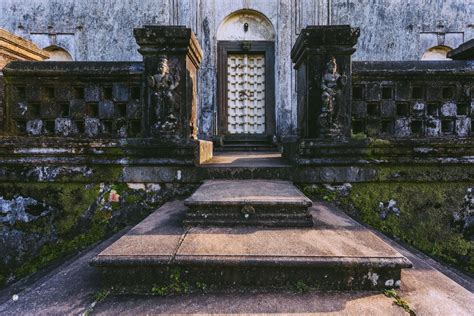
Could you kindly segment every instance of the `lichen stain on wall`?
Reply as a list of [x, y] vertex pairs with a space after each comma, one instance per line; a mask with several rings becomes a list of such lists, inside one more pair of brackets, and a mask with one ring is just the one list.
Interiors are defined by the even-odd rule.
[[138, 222], [151, 212], [172, 198], [189, 195], [196, 187], [191, 184], [183, 185], [150, 183], [141, 185], [121, 183], [112, 184], [54, 183], [0, 183], [0, 254], [0, 286], [10, 283], [21, 277], [31, 274], [55, 260], [60, 259], [100, 240], [124, 227]]

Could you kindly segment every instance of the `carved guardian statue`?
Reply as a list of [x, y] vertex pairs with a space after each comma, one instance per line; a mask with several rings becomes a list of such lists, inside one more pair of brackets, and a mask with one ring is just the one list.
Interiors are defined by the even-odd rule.
[[156, 117], [156, 123], [152, 126], [152, 130], [154, 133], [165, 132], [175, 132], [178, 126], [178, 122], [176, 108], [175, 91], [179, 84], [179, 71], [175, 69], [171, 74], [167, 56], [160, 56], [158, 63], [157, 73], [148, 77], [148, 85], [153, 91], [153, 103], [155, 104], [154, 108]]
[[325, 137], [342, 137], [341, 115], [341, 104], [343, 103], [342, 96], [343, 89], [347, 83], [347, 76], [338, 74], [336, 59], [332, 56], [328, 62], [327, 61], [325, 72], [322, 77], [321, 84], [321, 109], [318, 115], [319, 131], [320, 136]]

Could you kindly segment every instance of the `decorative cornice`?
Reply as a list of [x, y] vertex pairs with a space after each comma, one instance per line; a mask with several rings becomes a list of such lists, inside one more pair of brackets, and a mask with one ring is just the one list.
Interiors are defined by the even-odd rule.
[[5, 30], [0, 28], [0, 50], [4, 54], [15, 60], [41, 61], [49, 58], [49, 53], [39, 48], [33, 43], [11, 33]]
[[301, 58], [310, 52], [325, 54], [327, 51], [332, 53], [339, 52], [342, 54], [351, 54], [355, 52], [354, 46], [357, 42], [360, 32], [360, 28], [354, 28], [349, 25], [330, 25], [326, 26], [309, 26], [303, 29], [297, 39], [291, 51], [291, 57], [293, 62], [297, 64], [301, 61]]
[[146, 25], [144, 27], [134, 29], [134, 35], [138, 44], [140, 47], [138, 51], [145, 56], [164, 54], [186, 54], [198, 68], [202, 58], [202, 51], [195, 35], [190, 28], [186, 28], [185, 26], [172, 26]]

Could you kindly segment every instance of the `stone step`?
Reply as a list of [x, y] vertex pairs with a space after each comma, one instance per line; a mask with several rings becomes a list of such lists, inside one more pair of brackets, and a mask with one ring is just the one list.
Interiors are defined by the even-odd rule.
[[371, 290], [400, 286], [401, 269], [411, 267], [411, 262], [371, 232], [342, 213], [322, 205], [313, 206], [310, 211], [314, 221], [314, 227], [302, 228], [284, 227], [270, 228], [242, 226], [230, 227], [183, 227], [182, 222], [188, 208], [179, 200], [163, 206], [94, 258], [91, 263], [102, 272], [104, 286], [115, 286], [126, 292], [141, 289], [160, 289], [166, 292], [187, 287], [199, 287], [203, 285], [211, 289], [274, 288], [292, 288], [302, 285], [321, 289], [340, 290]]
[[274, 180], [208, 180], [203, 183], [192, 196], [185, 200], [184, 204], [189, 208], [184, 221], [184, 225], [219, 226], [231, 226], [240, 225], [286, 227], [294, 226], [303, 227], [310, 227], [314, 224], [308, 210], [312, 203], [310, 199], [303, 195], [291, 182]]

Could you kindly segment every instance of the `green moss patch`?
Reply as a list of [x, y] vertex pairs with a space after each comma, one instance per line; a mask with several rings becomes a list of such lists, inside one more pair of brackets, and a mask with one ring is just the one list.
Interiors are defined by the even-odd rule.
[[[425, 183], [388, 182], [384, 183], [353, 183], [350, 192], [344, 196], [334, 190], [330, 190], [323, 186], [302, 186], [303, 191], [311, 197], [331, 201], [335, 201], [346, 211], [353, 216], [391, 236], [402, 240], [426, 253], [447, 263], [455, 265], [469, 272], [474, 273], [474, 243], [463, 236], [462, 232], [453, 223], [453, 212], [457, 211], [462, 208], [465, 194], [469, 184], [456, 182], [439, 183], [433, 182]], [[386, 203], [391, 200], [396, 201], [396, 206], [400, 210], [400, 214], [389, 213], [384, 219], [381, 215], [381, 208], [380, 203]]]
[[18, 197], [34, 200], [36, 204], [29, 205], [26, 211], [30, 214], [36, 216], [33, 220], [25, 220], [19, 219], [12, 224], [0, 224], [0, 233], [9, 238], [7, 242], [0, 244], [0, 251], [3, 255], [0, 267], [0, 286], [15, 279], [31, 274], [54, 261], [76, 252], [102, 239], [126, 226], [135, 224], [165, 202], [177, 196], [188, 195], [195, 187], [191, 185], [183, 186], [161, 184], [158, 190], [131, 189], [124, 183], [105, 184], [63, 183], [0, 183], [0, 196], [7, 200], [12, 201]]

